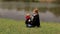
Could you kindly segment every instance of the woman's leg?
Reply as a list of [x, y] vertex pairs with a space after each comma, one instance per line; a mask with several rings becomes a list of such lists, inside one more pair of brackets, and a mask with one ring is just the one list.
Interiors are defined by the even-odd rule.
[[40, 23], [36, 23], [38, 24], [35, 26], [40, 27]]

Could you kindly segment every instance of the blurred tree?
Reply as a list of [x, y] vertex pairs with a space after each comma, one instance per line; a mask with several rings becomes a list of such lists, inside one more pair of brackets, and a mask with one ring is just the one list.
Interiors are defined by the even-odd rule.
[[2, 0], [5, 1], [23, 1], [21, 0]]
[[52, 3], [59, 4], [60, 4], [60, 0], [56, 0], [55, 2]]
[[30, 0], [22, 0], [25, 2], [30, 2]]
[[40, 2], [37, 0], [2, 0], [5, 1], [17, 1], [28, 2]]
[[59, 4], [60, 4], [60, 0], [56, 0], [56, 3]]

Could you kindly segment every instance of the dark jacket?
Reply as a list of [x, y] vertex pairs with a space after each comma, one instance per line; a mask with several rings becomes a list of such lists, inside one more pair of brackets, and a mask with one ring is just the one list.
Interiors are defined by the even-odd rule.
[[[26, 26], [26, 27], [31, 27], [32, 26], [32, 22], [30, 17], [28, 20], [27, 18], [25, 22]], [[30, 25], [31, 26], [29, 26], [29, 25]]]
[[26, 18], [25, 24], [31, 24], [32, 22], [31, 23], [31, 18], [27, 19]]
[[33, 17], [32, 25], [35, 26], [39, 27], [40, 25], [40, 23], [39, 14], [38, 14], [34, 16]]

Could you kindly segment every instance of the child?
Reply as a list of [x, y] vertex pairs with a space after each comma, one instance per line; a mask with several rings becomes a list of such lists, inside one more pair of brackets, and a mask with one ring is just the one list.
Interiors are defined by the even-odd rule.
[[25, 19], [26, 17], [25, 25], [26, 23], [26, 27], [31, 27], [32, 25], [31, 18], [29, 13], [27, 13]]
[[33, 27], [38, 26], [36, 27], [40, 27], [40, 21], [38, 11], [38, 9], [35, 9], [33, 12], [33, 19], [32, 23]]

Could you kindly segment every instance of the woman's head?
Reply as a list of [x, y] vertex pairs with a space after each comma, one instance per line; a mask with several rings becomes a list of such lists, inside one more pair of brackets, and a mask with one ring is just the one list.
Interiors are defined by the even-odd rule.
[[38, 13], [38, 9], [37, 8], [33, 10], [33, 12], [34, 14]]

